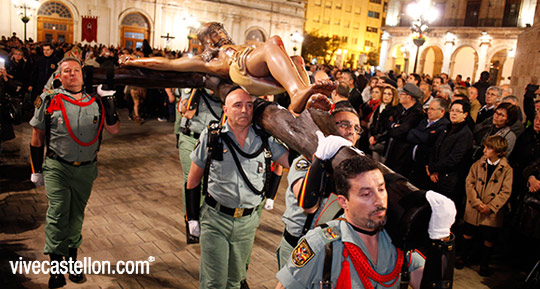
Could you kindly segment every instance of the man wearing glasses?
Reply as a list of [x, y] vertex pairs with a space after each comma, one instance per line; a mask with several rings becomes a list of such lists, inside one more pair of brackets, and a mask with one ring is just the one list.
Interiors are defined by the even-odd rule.
[[[277, 250], [278, 262], [278, 267], [281, 268], [286, 265], [289, 258], [299, 239], [310, 229], [321, 220], [321, 208], [325, 207], [330, 194], [335, 192], [333, 181], [331, 178], [321, 182], [322, 179], [327, 178], [327, 172], [321, 168], [321, 162], [315, 156], [313, 160], [315, 165], [313, 167], [311, 160], [301, 155], [294, 160], [288, 175], [288, 181], [289, 185], [287, 189], [285, 198], [286, 202], [286, 209], [282, 218], [286, 227], [281, 241]], [[340, 135], [350, 143], [347, 145], [354, 145], [359, 139], [362, 132], [358, 115], [352, 107], [345, 106], [335, 109], [332, 113], [335, 122]], [[329, 218], [334, 219], [336, 212], [330, 213]], [[317, 194], [310, 194], [316, 190]], [[309, 170], [309, 178], [306, 177]]]
[[429, 105], [427, 112], [428, 117], [420, 122], [419, 125], [410, 131], [407, 136], [407, 141], [414, 145], [412, 152], [412, 156], [413, 164], [410, 179], [413, 184], [421, 188], [425, 188], [429, 184], [429, 180], [426, 174], [425, 167], [427, 164], [428, 158], [439, 135], [446, 129], [450, 122], [445, 116], [445, 115], [448, 110], [448, 102], [444, 99], [435, 97]]

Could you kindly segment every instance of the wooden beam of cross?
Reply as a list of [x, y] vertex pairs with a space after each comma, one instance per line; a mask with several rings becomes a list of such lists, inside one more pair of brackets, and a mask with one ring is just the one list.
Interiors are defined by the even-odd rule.
[[160, 37], [166, 39], [166, 40], [168, 43], [170, 39], [174, 39], [176, 37], [172, 36], [169, 36], [169, 34], [168, 32], [166, 36], [162, 36]]

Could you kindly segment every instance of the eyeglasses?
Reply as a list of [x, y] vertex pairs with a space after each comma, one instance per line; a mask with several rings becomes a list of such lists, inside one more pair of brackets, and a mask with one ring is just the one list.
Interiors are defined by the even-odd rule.
[[362, 133], [362, 129], [360, 125], [356, 124], [353, 125], [350, 121], [346, 120], [343, 120], [336, 122], [336, 125], [341, 128], [345, 129], [349, 129], [352, 127], [355, 133], [360, 134]]

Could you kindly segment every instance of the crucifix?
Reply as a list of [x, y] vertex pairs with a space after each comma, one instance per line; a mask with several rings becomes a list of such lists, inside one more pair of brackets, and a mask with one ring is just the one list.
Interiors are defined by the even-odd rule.
[[[101, 83], [114, 79], [115, 83], [126, 85], [134, 84], [141, 87], [152, 88], [179, 87], [200, 88], [205, 87], [215, 92], [224, 103], [227, 94], [233, 86], [240, 85], [253, 95], [276, 94], [265, 92], [287, 90], [283, 86], [290, 88], [291, 101], [296, 100], [299, 115], [294, 115], [288, 110], [271, 103], [254, 108], [254, 121], [270, 134], [278, 138], [292, 149], [310, 158], [317, 148], [316, 130], [320, 130], [326, 135], [332, 134], [337, 135], [337, 128], [328, 111], [304, 108], [310, 97], [318, 95], [323, 99], [335, 89], [335, 85], [322, 83], [310, 84], [301, 61], [290, 59], [288, 55], [283, 54], [282, 43], [279, 37], [272, 38], [262, 51], [254, 52], [239, 46], [234, 45], [220, 24], [210, 23], [207, 28], [217, 30], [210, 36], [199, 36], [205, 46], [203, 53], [194, 57], [175, 59], [175, 70], [167, 63], [156, 68], [154, 64], [167, 61], [161, 58], [153, 59], [144, 59], [136, 66], [131, 59], [125, 59], [122, 67], [109, 71], [102, 68], [96, 68], [90, 81]], [[446, 288], [452, 288], [454, 251], [452, 242], [447, 251], [443, 251], [437, 242], [430, 240], [427, 231], [432, 211], [424, 192], [420, 191], [404, 178], [383, 166], [382, 170], [388, 179], [387, 186], [389, 202], [388, 215], [389, 223], [396, 224], [391, 228], [387, 228], [394, 242], [406, 250], [421, 247], [428, 248], [428, 254], [422, 281], [422, 288], [430, 288], [444, 279]], [[328, 164], [334, 168], [345, 159], [357, 155], [358, 151], [348, 147], [339, 151]], [[257, 76], [251, 76], [245, 67], [250, 65], [256, 68], [262, 65], [275, 67], [280, 73]], [[280, 78], [282, 82], [275, 80], [288, 69], [289, 75], [295, 75], [296, 79]], [[210, 61], [221, 64], [216, 71], [205, 69]], [[266, 56], [251, 58], [245, 56], [251, 52]], [[238, 51], [233, 60], [228, 53]], [[229, 68], [233, 64], [237, 66], [235, 70]], [[166, 39], [174, 38], [167, 34]], [[238, 66], [238, 58], [242, 61]], [[244, 82], [247, 78], [251, 83]], [[231, 62], [225, 61], [231, 58]]]
[[169, 45], [170, 39], [174, 39], [175, 38], [174, 36], [170, 36], [168, 32], [166, 36], [162, 36], [160, 37], [166, 39], [166, 43], [167, 45], [165, 46], [169, 47]]

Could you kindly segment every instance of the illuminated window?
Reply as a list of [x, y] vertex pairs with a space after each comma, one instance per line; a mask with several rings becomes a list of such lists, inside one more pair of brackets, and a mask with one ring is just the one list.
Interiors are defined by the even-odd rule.
[[121, 25], [132, 26], [137, 26], [141, 27], [148, 28], [148, 24], [145, 18], [139, 13], [130, 13], [122, 20]]
[[67, 7], [60, 3], [56, 2], [48, 2], [44, 4], [43, 4], [38, 11], [38, 15], [50, 16], [71, 19], [72, 17], [71, 13]]

